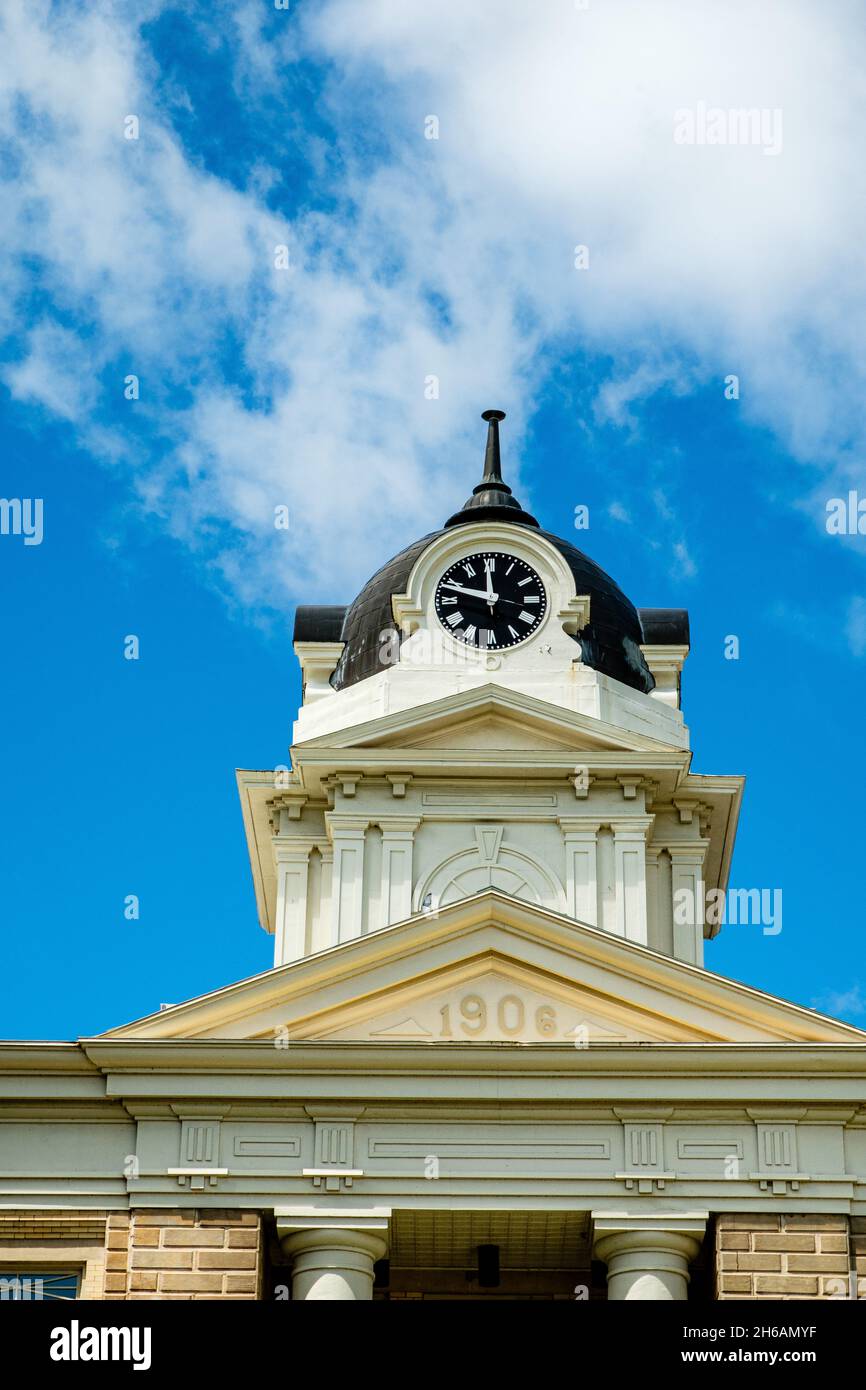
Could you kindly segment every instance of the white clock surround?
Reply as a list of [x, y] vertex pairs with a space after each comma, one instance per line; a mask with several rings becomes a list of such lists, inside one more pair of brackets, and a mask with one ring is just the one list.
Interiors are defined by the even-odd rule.
[[[589, 621], [590, 597], [576, 594], [574, 577], [557, 548], [528, 528], [492, 523], [459, 526], [433, 541], [413, 569], [405, 592], [392, 597], [393, 616], [404, 638], [400, 651], [400, 662], [434, 664], [446, 653], [458, 662], [468, 655], [470, 668], [485, 672], [535, 665], [538, 645], [551, 645], [552, 664], [575, 661], [575, 646], [568, 634], [577, 632]], [[537, 629], [519, 646], [501, 651], [474, 651], [454, 639], [442, 627], [435, 610], [435, 592], [442, 574], [465, 556], [481, 551], [503, 551], [527, 562], [539, 575], [548, 594], [545, 615]]]

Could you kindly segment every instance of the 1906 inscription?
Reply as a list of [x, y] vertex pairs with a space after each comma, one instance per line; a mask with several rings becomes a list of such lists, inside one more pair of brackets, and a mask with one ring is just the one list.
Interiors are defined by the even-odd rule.
[[494, 1027], [494, 1031], [507, 1037], [523, 1037], [529, 1031], [541, 1038], [557, 1037], [558, 1027], [555, 1009], [550, 1005], [541, 1005], [533, 1010], [527, 1010], [524, 1000], [517, 993], [508, 993], [489, 1003], [478, 993], [466, 993], [455, 1005], [447, 1004], [440, 1009], [441, 1027], [439, 1037], [448, 1039], [456, 1036], [479, 1037]]

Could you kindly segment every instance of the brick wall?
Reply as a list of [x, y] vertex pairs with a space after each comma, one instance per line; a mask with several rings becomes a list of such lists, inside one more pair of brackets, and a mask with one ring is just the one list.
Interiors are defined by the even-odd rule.
[[134, 1300], [215, 1299], [255, 1299], [261, 1297], [262, 1268], [262, 1234], [260, 1214], [235, 1211], [195, 1210], [138, 1210], [109, 1217], [107, 1232], [105, 1298]]
[[[801, 1299], [839, 1298], [848, 1296], [852, 1244], [859, 1240], [856, 1234], [849, 1238], [849, 1220], [843, 1215], [757, 1214], [748, 1215], [720, 1214], [716, 1221], [716, 1298], [720, 1300]], [[866, 1297], [866, 1222], [855, 1218], [853, 1225], [862, 1227], [862, 1269], [857, 1270], [864, 1278], [863, 1293]]]
[[101, 1299], [104, 1279], [106, 1212], [86, 1209], [11, 1209], [0, 1212], [0, 1271], [14, 1271], [35, 1268], [59, 1272], [80, 1271], [79, 1297], [83, 1299]]

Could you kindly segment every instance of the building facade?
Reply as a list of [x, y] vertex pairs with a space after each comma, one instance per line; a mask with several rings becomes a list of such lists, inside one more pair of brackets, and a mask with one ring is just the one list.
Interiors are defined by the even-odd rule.
[[274, 939], [274, 969], [90, 1039], [0, 1045], [0, 1279], [15, 1296], [127, 1299], [822, 1299], [866, 1295], [866, 1033], [707, 970], [703, 948], [720, 926], [705, 905], [726, 892], [744, 779], [693, 772], [679, 689], [690, 633], [684, 611], [637, 609], [598, 566], [523, 510], [501, 478], [498, 412], [489, 412], [483, 478], [461, 511], [383, 566], [348, 608], [299, 608], [294, 640], [304, 682], [289, 765], [237, 775], [260, 921]]

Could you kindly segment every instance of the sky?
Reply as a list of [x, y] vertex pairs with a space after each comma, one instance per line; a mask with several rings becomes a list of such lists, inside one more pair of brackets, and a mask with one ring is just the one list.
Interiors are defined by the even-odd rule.
[[[682, 684], [696, 771], [748, 777], [730, 885], [782, 892], [783, 930], [728, 925], [707, 949], [708, 968], [866, 1027], [866, 975], [861, 938], [866, 572], [856, 504], [866, 496], [866, 259], [863, 255], [866, 19], [857, 3], [590, 0], [286, 0], [192, 3], [6, 0], [0, 12], [0, 497], [28, 504], [0, 533], [3, 753], [0, 765], [0, 1036], [38, 1038], [87, 1036], [270, 967], [273, 944], [257, 923], [233, 770], [283, 764], [301, 685], [290, 639], [295, 604], [349, 602], [381, 563], [456, 510], [480, 475], [486, 407], [504, 408], [503, 466], [523, 505], [607, 569], [637, 606], [688, 607], [693, 641]], [[579, 506], [589, 507], [589, 529], [574, 530]]]

